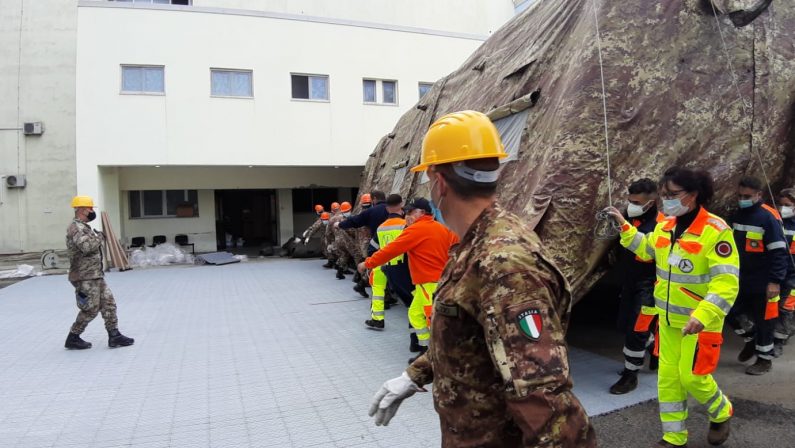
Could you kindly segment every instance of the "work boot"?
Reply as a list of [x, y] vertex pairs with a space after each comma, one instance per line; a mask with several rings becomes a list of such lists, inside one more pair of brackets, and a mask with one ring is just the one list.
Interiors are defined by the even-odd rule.
[[660, 440], [660, 441], [656, 443], [653, 447], [654, 448], [687, 448], [687, 444], [681, 445], [675, 445], [671, 443], [664, 440]]
[[353, 288], [354, 291], [358, 293], [363, 297], [365, 298], [369, 298], [369, 296], [367, 292], [365, 287], [361, 283], [357, 283]]
[[355, 273], [350, 269], [346, 267], [346, 268], [343, 269], [343, 273], [346, 275], [351, 275]]
[[85, 349], [89, 349], [93, 346], [91, 343], [83, 340], [80, 335], [76, 334], [70, 332], [67, 337], [65, 343], [65, 348], [70, 349], [80, 350]]
[[783, 347], [785, 344], [786, 340], [784, 340], [776, 339], [774, 343], [773, 355], [775, 358], [779, 358], [783, 353]]
[[411, 364], [415, 361], [426, 352], [427, 352], [428, 348], [427, 346], [420, 346], [420, 349], [418, 355], [414, 357], [410, 358], [409, 357], [408, 364]]
[[357, 271], [356, 271], [353, 276], [352, 281], [357, 284], [361, 282], [362, 278], [361, 279], [361, 274]]
[[738, 355], [738, 362], [745, 362], [749, 360], [754, 356], [755, 352], [755, 341], [752, 340], [745, 343], [744, 347]]
[[757, 376], [767, 374], [772, 368], [772, 361], [760, 358], [757, 358], [756, 362], [750, 366], [746, 369], [745, 373], [749, 375], [753, 375]]
[[421, 351], [423, 347], [419, 345], [418, 340], [416, 333], [410, 333], [410, 346], [409, 351], [413, 353], [417, 353]]
[[122, 334], [116, 329], [108, 331], [109, 338], [108, 343], [109, 347], [113, 348], [118, 347], [129, 346], [134, 344], [134, 339], [127, 337]]
[[340, 268], [338, 268], [336, 272], [336, 278], [339, 280], [343, 280], [345, 279], [344, 270]]
[[609, 392], [615, 395], [620, 395], [628, 393], [636, 389], [638, 384], [637, 372], [626, 369], [622, 373], [620, 378], [615, 384], [610, 387]]
[[659, 367], [659, 357], [652, 354], [650, 354], [649, 361], [649, 370], [652, 371], [657, 371]]
[[709, 430], [707, 439], [709, 444], [714, 445], [720, 445], [724, 443], [729, 438], [730, 432], [730, 419], [720, 423], [710, 422]]
[[377, 320], [369, 319], [364, 322], [366, 326], [368, 329], [377, 330], [382, 330], [386, 327], [385, 326], [384, 320]]
[[323, 268], [329, 269], [333, 268], [334, 264], [331, 260], [328, 260], [326, 264], [322, 265]]

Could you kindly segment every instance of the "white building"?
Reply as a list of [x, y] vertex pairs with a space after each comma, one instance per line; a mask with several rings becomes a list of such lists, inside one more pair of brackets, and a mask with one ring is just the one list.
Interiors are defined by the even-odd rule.
[[[279, 244], [312, 222], [312, 204], [353, 199], [367, 155], [428, 86], [457, 67], [495, 30], [513, 15], [516, 1], [473, 0], [139, 0], [132, 1], [18, 0], [0, 13], [0, 149], [0, 175], [26, 176], [25, 188], [0, 187], [0, 253], [64, 248], [63, 234], [72, 214], [67, 202], [76, 193], [94, 196], [99, 210], [108, 212], [115, 229], [124, 240], [162, 235], [171, 242], [177, 234], [187, 235], [198, 251], [214, 251], [227, 232], [254, 244]], [[28, 122], [43, 122], [42, 135], [27, 135], [20, 129]]]

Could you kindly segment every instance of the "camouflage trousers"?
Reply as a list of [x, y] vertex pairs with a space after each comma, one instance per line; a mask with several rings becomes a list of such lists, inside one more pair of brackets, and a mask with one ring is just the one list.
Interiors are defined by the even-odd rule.
[[94, 280], [88, 280], [71, 282], [75, 288], [76, 303], [79, 310], [76, 320], [71, 328], [70, 332], [78, 335], [83, 333], [89, 323], [96, 317], [98, 313], [101, 313], [104, 320], [107, 331], [118, 329], [117, 310], [116, 303], [111, 291], [104, 279], [96, 279]]
[[362, 261], [360, 254], [355, 241], [347, 232], [338, 230], [335, 235], [335, 239], [333, 245], [334, 252], [336, 256], [338, 265], [343, 266], [347, 266], [353, 263], [358, 263]]

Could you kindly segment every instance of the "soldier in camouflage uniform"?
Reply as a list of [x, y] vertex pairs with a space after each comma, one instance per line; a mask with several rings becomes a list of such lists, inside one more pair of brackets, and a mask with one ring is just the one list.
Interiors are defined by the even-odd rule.
[[336, 279], [345, 279], [345, 272], [352, 262], [357, 259], [358, 251], [356, 247], [355, 238], [351, 231], [346, 230], [339, 227], [339, 223], [350, 217], [352, 208], [350, 202], [343, 202], [340, 206], [340, 212], [330, 220], [329, 226], [333, 235], [333, 242], [332, 247], [336, 261], [337, 270]]
[[[325, 213], [323, 205], [315, 205], [315, 211], [318, 217], [317, 219], [302, 235], [303, 244], [306, 245], [311, 238], [317, 233], [324, 229], [324, 224], [327, 224], [329, 217], [328, 213]], [[325, 258], [327, 258], [325, 235], [325, 230], [321, 234], [321, 250]], [[325, 223], [323, 218], [325, 214]]]
[[386, 382], [375, 396], [369, 412], [378, 425], [387, 425], [402, 401], [432, 381], [435, 407], [440, 417], [443, 447], [528, 447], [587, 448], [596, 446], [595, 434], [583, 407], [573, 393], [564, 337], [570, 312], [571, 296], [567, 282], [545, 253], [537, 236], [520, 218], [502, 208], [495, 200], [500, 158], [506, 156], [496, 129], [486, 116], [477, 112], [466, 111], [444, 116], [432, 125], [424, 140], [421, 164], [414, 171], [428, 171], [432, 183], [431, 196], [443, 214], [445, 222], [461, 239], [460, 245], [453, 250], [436, 292], [431, 329], [430, 349], [413, 363], [402, 376]]
[[72, 206], [75, 210], [75, 218], [68, 228], [66, 240], [70, 263], [68, 279], [75, 288], [76, 301], [79, 312], [65, 343], [67, 349], [87, 349], [92, 347], [91, 343], [83, 340], [80, 336], [91, 321], [101, 312], [109, 337], [108, 343], [110, 347], [128, 346], [134, 344], [134, 340], [119, 333], [115, 299], [104, 280], [104, 275], [101, 248], [105, 238], [104, 234], [93, 229], [87, 223], [95, 219], [97, 214], [93, 211], [93, 200], [86, 196], [76, 196], [72, 201]]

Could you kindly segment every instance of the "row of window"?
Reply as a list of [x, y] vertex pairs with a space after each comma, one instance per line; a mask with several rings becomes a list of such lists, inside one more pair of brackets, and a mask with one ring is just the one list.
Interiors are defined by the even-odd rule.
[[198, 216], [198, 195], [197, 190], [141, 190], [141, 191], [128, 191], [130, 218], [154, 218], [177, 217], [194, 217]]
[[[164, 66], [122, 65], [122, 71], [121, 92], [127, 94], [165, 94]], [[212, 68], [211, 73], [211, 96], [253, 98], [253, 70], [218, 69]], [[329, 101], [329, 76], [316, 74], [291, 74], [291, 92], [292, 98], [298, 100]], [[367, 104], [385, 104], [396, 105], [398, 101], [398, 82], [393, 80], [369, 79], [365, 78], [362, 82], [363, 90], [363, 102]], [[419, 97], [422, 98], [431, 88], [433, 84], [420, 82], [418, 86]]]

